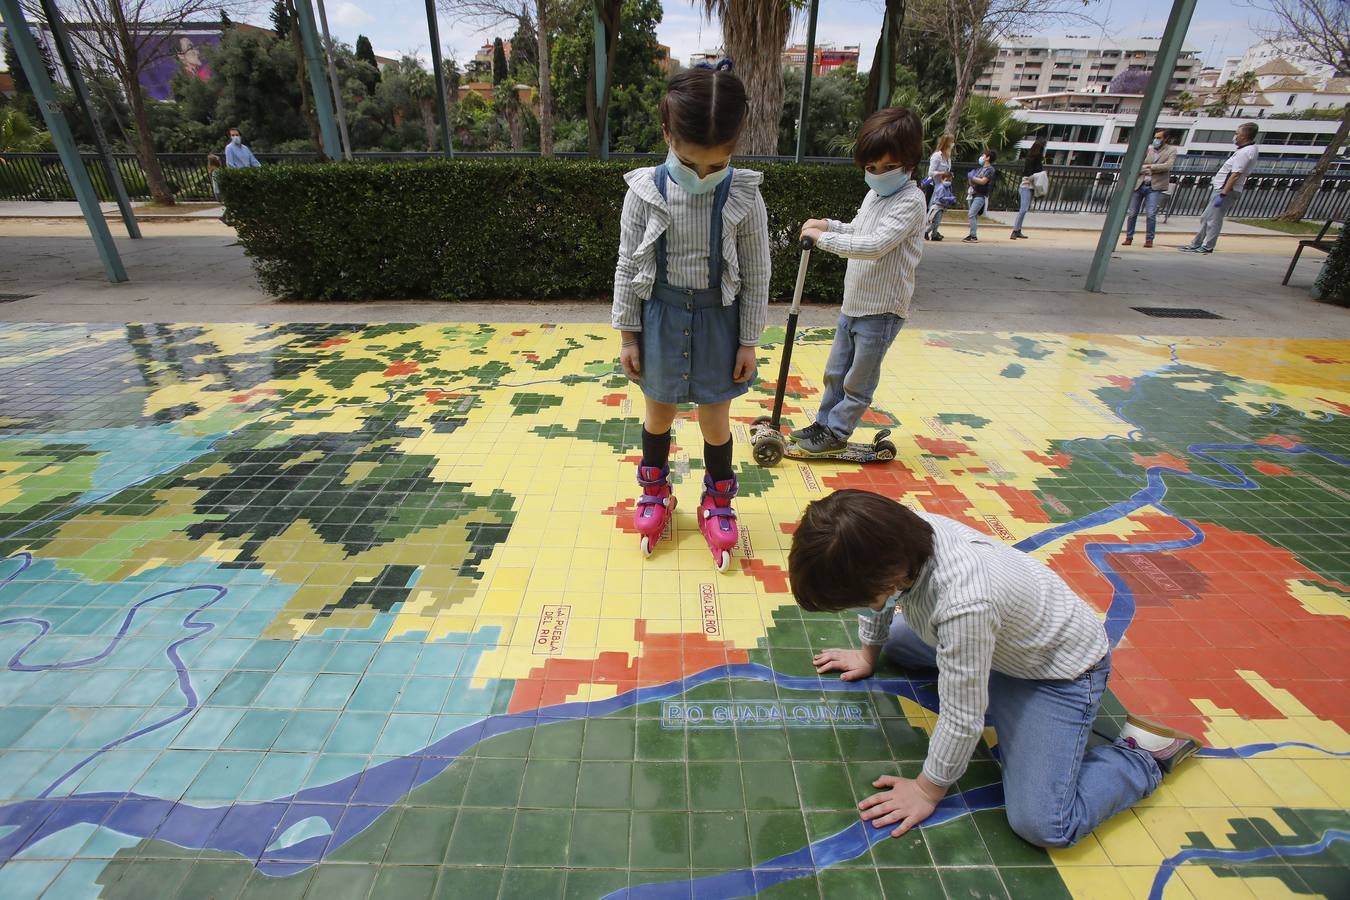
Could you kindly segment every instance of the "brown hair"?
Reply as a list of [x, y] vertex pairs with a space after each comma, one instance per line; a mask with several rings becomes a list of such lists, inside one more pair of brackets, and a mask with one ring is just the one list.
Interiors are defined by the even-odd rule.
[[867, 117], [859, 130], [855, 146], [854, 158], [857, 165], [863, 167], [889, 154], [907, 170], [912, 170], [918, 166], [922, 154], [923, 138], [923, 129], [921, 121], [912, 111], [903, 107], [892, 107], [880, 110]]
[[729, 60], [725, 60], [713, 68], [696, 67], [679, 73], [671, 78], [660, 104], [660, 120], [672, 137], [682, 142], [705, 147], [721, 147], [735, 143], [740, 134], [748, 112], [748, 99], [744, 84], [733, 71]]
[[954, 148], [956, 140], [954, 135], [948, 132], [940, 138], [936, 147], [936, 152], [944, 152], [946, 156], [950, 156], [951, 152]]
[[933, 555], [933, 528], [905, 505], [876, 493], [857, 490], [840, 490], [808, 505], [795, 531], [789, 556], [789, 575], [792, 591], [800, 607], [810, 611], [837, 611], [868, 606], [884, 593], [896, 589], [905, 578], [914, 579]]

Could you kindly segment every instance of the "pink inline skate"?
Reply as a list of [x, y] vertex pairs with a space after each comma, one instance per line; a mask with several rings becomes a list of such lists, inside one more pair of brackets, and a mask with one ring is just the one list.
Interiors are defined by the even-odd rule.
[[730, 479], [715, 481], [705, 474], [703, 491], [698, 514], [700, 527], [713, 557], [714, 563], [719, 572], [725, 571], [730, 563], [732, 549], [738, 543], [739, 537], [735, 511], [730, 505], [737, 493], [737, 482], [734, 474]]
[[676, 499], [672, 492], [669, 481], [669, 466], [653, 467], [639, 465], [637, 479], [643, 489], [634, 512], [634, 524], [640, 535], [640, 545], [644, 556], [650, 556], [657, 542], [665, 530], [676, 506]]

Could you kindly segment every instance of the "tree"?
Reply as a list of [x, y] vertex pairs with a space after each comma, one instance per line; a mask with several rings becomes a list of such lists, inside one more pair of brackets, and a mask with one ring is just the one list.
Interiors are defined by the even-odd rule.
[[52, 144], [50, 136], [47, 132], [40, 131], [22, 111], [12, 106], [2, 106], [0, 110], [0, 152], [46, 152], [51, 150]]
[[438, 0], [440, 8], [459, 19], [475, 22], [484, 27], [496, 27], [513, 20], [521, 30], [533, 30], [536, 36], [539, 110], [540, 154], [546, 157], [553, 156], [553, 95], [550, 72], [550, 37], [555, 13], [552, 0]]
[[1182, 91], [1173, 99], [1173, 106], [1178, 113], [1182, 115], [1188, 115], [1199, 109], [1201, 105], [1199, 100], [1191, 91]]
[[1142, 68], [1130, 68], [1119, 73], [1110, 81], [1107, 92], [1123, 94], [1143, 94], [1147, 86], [1150, 76], [1150, 70]]
[[952, 86], [953, 98], [946, 122], [946, 131], [955, 133], [980, 68], [977, 64], [982, 46], [1014, 34], [1032, 32], [1053, 22], [1086, 19], [1079, 11], [1089, 0], [918, 0], [907, 12], [916, 29], [930, 34], [944, 45], [955, 61], [955, 78]]
[[493, 41], [492, 78], [494, 84], [500, 84], [508, 78], [508, 64], [502, 39], [498, 37]]
[[[40, 120], [41, 114], [28, 77], [20, 63], [15, 49], [6, 30], [2, 39], [5, 64], [14, 81], [14, 102], [27, 119], [35, 121]], [[56, 81], [55, 69], [46, 44], [35, 37], [35, 43], [39, 50], [43, 65], [50, 81]]]
[[606, 24], [607, 62], [605, 93], [598, 104], [595, 95], [595, 67], [592, 7], [578, 3], [569, 9], [552, 41], [555, 110], [561, 118], [572, 118], [586, 122], [586, 144], [592, 156], [598, 156], [603, 124], [608, 119], [614, 150], [640, 152], [654, 149], [651, 138], [660, 146], [658, 106], [665, 82], [660, 68], [656, 27], [662, 19], [661, 0], [622, 0], [622, 9], [616, 14], [611, 0], [601, 0], [601, 18], [617, 24], [617, 31]]
[[57, 5], [68, 20], [86, 23], [86, 28], [70, 30], [71, 40], [84, 49], [83, 57], [107, 68], [117, 76], [130, 107], [134, 128], [135, 145], [153, 200], [163, 204], [173, 204], [173, 195], [159, 163], [150, 119], [149, 102], [141, 84], [141, 77], [151, 66], [176, 55], [177, 43], [173, 38], [187, 22], [205, 17], [219, 10], [242, 6], [241, 0], [60, 0]]
[[[869, 115], [878, 109], [883, 84], [888, 98], [894, 93], [896, 68], [901, 50], [901, 43], [906, 5], [905, 0], [885, 0], [885, 14], [883, 18], [883, 27], [888, 24], [889, 35], [884, 33], [879, 36], [873, 58], [873, 64], [869, 72], [863, 106], [864, 116]], [[890, 60], [889, 68], [879, 65], [882, 57], [883, 43], [888, 43]]]
[[[841, 67], [813, 80], [807, 115], [810, 122], [806, 151], [808, 156], [824, 156], [847, 140], [853, 139], [863, 119], [864, 102], [869, 79], [858, 74], [854, 65]], [[784, 70], [784, 100], [776, 150], [781, 156], [795, 153], [797, 121], [800, 107], [801, 87], [801, 70], [795, 67]]]
[[1259, 89], [1259, 80], [1253, 71], [1249, 70], [1240, 74], [1235, 78], [1231, 78], [1216, 89], [1211, 107], [1218, 106], [1222, 109], [1218, 114], [1236, 117], [1246, 97]]
[[[1263, 37], [1272, 41], [1296, 41], [1304, 48], [1307, 56], [1332, 67], [1338, 72], [1350, 71], [1350, 4], [1342, 0], [1263, 0], [1253, 5], [1271, 14], [1274, 25], [1263, 30]], [[1286, 221], [1299, 221], [1305, 216], [1331, 164], [1350, 135], [1350, 104], [1342, 109], [1340, 125], [1325, 149], [1278, 219]]]
[[735, 61], [736, 71], [745, 84], [749, 101], [748, 125], [739, 143], [739, 151], [753, 155], [772, 155], [777, 152], [779, 124], [784, 94], [782, 55], [797, 5], [789, 0], [698, 0], [709, 18], [716, 14], [721, 23], [726, 54]]
[[275, 0], [270, 13], [270, 20], [277, 38], [287, 39], [290, 35], [294, 17], [290, 5], [284, 0]]
[[368, 76], [361, 78], [371, 92], [380, 79], [380, 69], [369, 38], [363, 34], [358, 36], [355, 47], [355, 59], [368, 65], [373, 72], [373, 77]]
[[175, 88], [175, 94], [188, 119], [209, 121], [214, 132], [213, 141], [222, 143], [229, 127], [239, 127], [253, 147], [270, 149], [305, 138], [309, 132], [302, 110], [301, 84], [296, 79], [295, 50], [289, 39], [276, 38], [271, 32], [256, 32], [236, 29], [223, 36], [221, 43], [210, 51], [212, 77], [203, 90], [193, 84]]

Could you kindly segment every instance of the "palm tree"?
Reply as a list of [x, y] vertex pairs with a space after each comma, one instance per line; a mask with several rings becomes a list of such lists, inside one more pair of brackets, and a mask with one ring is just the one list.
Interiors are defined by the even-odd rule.
[[749, 125], [740, 142], [740, 150], [751, 155], [773, 155], [777, 153], [779, 121], [783, 103], [782, 54], [799, 0], [700, 0], [706, 15], [711, 18], [715, 14], [721, 22], [726, 53], [735, 63], [735, 69], [745, 83], [749, 100]]
[[1181, 91], [1175, 98], [1173, 102], [1173, 106], [1179, 114], [1187, 115], [1199, 109], [1201, 104], [1197, 97], [1189, 91]]

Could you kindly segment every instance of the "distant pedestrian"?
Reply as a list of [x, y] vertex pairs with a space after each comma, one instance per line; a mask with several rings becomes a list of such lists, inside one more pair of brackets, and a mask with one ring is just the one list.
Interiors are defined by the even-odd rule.
[[1032, 200], [1034, 188], [1033, 177], [1044, 170], [1043, 160], [1046, 143], [1045, 137], [1038, 137], [1029, 149], [1024, 162], [1022, 177], [1019, 186], [1019, 210], [1011, 234], [1011, 239], [1026, 239], [1021, 230]]
[[229, 141], [225, 148], [225, 158], [226, 166], [232, 168], [261, 167], [260, 163], [249, 148], [243, 144], [239, 128], [231, 128], [228, 133]]
[[1176, 148], [1170, 144], [1168, 131], [1158, 130], [1146, 152], [1145, 159], [1140, 175], [1131, 194], [1125, 228], [1125, 237], [1121, 245], [1126, 246], [1132, 245], [1138, 215], [1141, 205], [1146, 209], [1146, 231], [1145, 248], [1151, 248], [1155, 239], [1157, 211], [1161, 197], [1167, 192], [1169, 185], [1169, 172], [1177, 154]]
[[996, 154], [992, 149], [986, 149], [981, 156], [979, 167], [970, 173], [968, 180], [969, 185], [967, 194], [968, 208], [969, 234], [963, 241], [970, 243], [978, 242], [978, 216], [986, 210], [996, 171], [994, 165]]
[[207, 171], [211, 189], [215, 200], [220, 203], [221, 197], [219, 183], [219, 170], [224, 166], [220, 156], [216, 154], [209, 154], [207, 158]]
[[1259, 130], [1256, 123], [1248, 122], [1237, 127], [1234, 135], [1235, 151], [1224, 163], [1212, 180], [1214, 196], [1202, 215], [1199, 231], [1188, 245], [1178, 248], [1184, 252], [1209, 254], [1213, 251], [1227, 211], [1234, 201], [1230, 201], [1230, 195], [1242, 193], [1247, 176], [1254, 168], [1258, 159], [1258, 151], [1255, 143]]
[[933, 203], [936, 189], [943, 182], [950, 183], [952, 176], [951, 154], [955, 144], [955, 136], [947, 132], [940, 140], [935, 151], [930, 158], [927, 175], [923, 183], [927, 208], [927, 219], [925, 227], [924, 238], [939, 241], [943, 239], [939, 229], [942, 218], [947, 207]]

